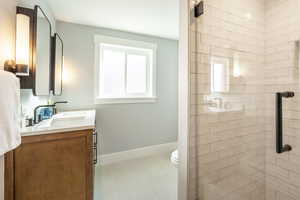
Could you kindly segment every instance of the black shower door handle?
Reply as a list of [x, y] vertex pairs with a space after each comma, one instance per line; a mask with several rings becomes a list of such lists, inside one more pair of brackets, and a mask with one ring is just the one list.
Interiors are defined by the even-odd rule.
[[294, 97], [294, 92], [284, 92], [280, 93], [276, 93], [276, 151], [278, 154], [292, 150], [292, 148], [289, 144], [283, 145], [283, 138], [282, 115], [282, 98], [290, 98]]

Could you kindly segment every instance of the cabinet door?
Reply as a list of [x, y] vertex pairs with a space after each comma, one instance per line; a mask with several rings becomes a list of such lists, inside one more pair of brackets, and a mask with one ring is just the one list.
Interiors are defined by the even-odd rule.
[[74, 132], [72, 133], [68, 133], [44, 136], [25, 137], [21, 146], [14, 151], [14, 200], [92, 200], [92, 171], [93, 167], [92, 156], [92, 133], [88, 132]]

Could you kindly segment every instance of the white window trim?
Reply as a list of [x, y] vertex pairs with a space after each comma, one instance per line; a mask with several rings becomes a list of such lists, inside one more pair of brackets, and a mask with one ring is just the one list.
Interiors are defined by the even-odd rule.
[[[95, 104], [120, 104], [125, 103], [123, 104], [136, 103], [155, 103], [157, 99], [157, 45], [153, 43], [141, 42], [143, 41], [129, 40], [120, 38], [112, 37], [101, 35], [94, 35], [95, 49], [95, 64], [94, 68], [95, 72], [94, 83], [94, 98]], [[100, 66], [100, 52], [101, 44], [108, 44], [124, 46], [128, 46], [136, 48], [151, 49], [153, 52], [152, 74], [152, 78], [151, 83], [153, 83], [149, 85], [152, 89], [152, 95], [148, 97], [136, 97], [114, 98], [100, 98], [99, 96]]]

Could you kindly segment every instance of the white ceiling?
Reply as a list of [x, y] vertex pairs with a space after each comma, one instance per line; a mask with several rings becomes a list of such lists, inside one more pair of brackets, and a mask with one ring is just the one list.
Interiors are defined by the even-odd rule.
[[110, 28], [120, 30], [162, 37], [166, 38], [177, 39], [179, 38], [179, 0], [43, 0], [47, 2], [53, 11], [56, 19], [63, 21], [93, 26]]

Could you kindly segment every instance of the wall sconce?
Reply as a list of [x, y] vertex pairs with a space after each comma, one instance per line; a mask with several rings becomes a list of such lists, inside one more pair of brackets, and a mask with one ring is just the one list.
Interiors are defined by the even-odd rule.
[[16, 28], [16, 55], [15, 60], [6, 60], [4, 64], [4, 69], [13, 73], [20, 77], [26, 77], [30, 76], [31, 58], [32, 54], [31, 35], [31, 27], [32, 23], [31, 14], [31, 10], [26, 8], [18, 7], [17, 6]]
[[4, 64], [4, 69], [13, 73], [20, 77], [29, 76], [30, 61], [31, 51], [30, 38], [31, 40], [30, 33], [30, 16], [21, 13], [17, 13], [16, 20], [16, 55], [15, 60], [6, 60]]
[[26, 15], [19, 13], [17, 13], [16, 32], [16, 55], [15, 68], [16, 72], [15, 72], [17, 76], [29, 76], [30, 57], [31, 53], [30, 49], [30, 17]]

